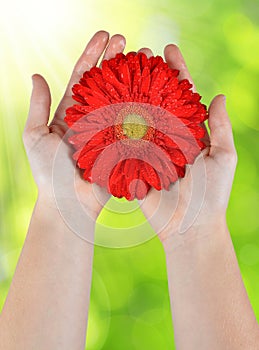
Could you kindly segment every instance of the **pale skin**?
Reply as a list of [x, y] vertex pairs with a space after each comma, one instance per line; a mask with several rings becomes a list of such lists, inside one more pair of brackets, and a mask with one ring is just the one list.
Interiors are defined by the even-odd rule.
[[[33, 75], [33, 89], [29, 114], [23, 135], [24, 143], [38, 190], [38, 196], [25, 242], [0, 319], [0, 349], [10, 350], [19, 348], [23, 350], [60, 349], [84, 349], [91, 282], [94, 232], [95, 222], [105, 202], [110, 197], [104, 189], [98, 189], [99, 202], [94, 194], [94, 187], [81, 179], [79, 172], [75, 173], [75, 187], [86, 215], [79, 218], [78, 225], [89, 233], [90, 241], [82, 239], [71, 230], [63, 220], [56, 204], [52, 186], [52, 169], [55, 153], [67, 130], [66, 125], [63, 120], [66, 108], [74, 103], [71, 94], [71, 86], [78, 81], [83, 72], [98, 64], [102, 58], [109, 59], [125, 49], [125, 38], [119, 34], [110, 38], [108, 33], [101, 31], [94, 35], [76, 64], [64, 96], [51, 122], [50, 119], [50, 91], [44, 78], [39, 75]], [[177, 349], [259, 349], [259, 335], [257, 322], [244, 287], [226, 222], [225, 216], [237, 159], [230, 122], [225, 109], [224, 97], [220, 95], [213, 100], [209, 112], [210, 144], [208, 134], [206, 140], [208, 147], [187, 172], [186, 176], [171, 188], [169, 192], [164, 192], [160, 204], [158, 204], [160, 193], [152, 190], [141, 205], [142, 210], [159, 236], [165, 251], [176, 345]], [[200, 171], [205, 168], [206, 172], [206, 193], [195, 193], [195, 200], [201, 204], [198, 214], [184, 233], [179, 234], [183, 218], [188, 217], [188, 202], [192, 193], [191, 178], [199, 175]], [[67, 186], [65, 179], [74, 172], [75, 165], [71, 160], [70, 147], [64, 143], [62, 158], [63, 167], [59, 183], [62, 189], [62, 201], [71, 205], [71, 212], [74, 205], [70, 193], [66, 191]], [[165, 58], [169, 65], [181, 71], [181, 78], [191, 79], [179, 49], [174, 45], [170, 45], [165, 48]], [[150, 56], [152, 51], [145, 48], [140, 50]], [[158, 220], [156, 210], [160, 205], [161, 209]]]
[[[125, 39], [120, 35], [115, 35], [109, 40], [109, 34], [101, 30], [93, 36], [76, 65], [64, 96], [52, 120], [49, 124], [50, 92], [46, 81], [39, 75], [34, 75], [30, 109], [23, 136], [24, 143], [38, 190], [38, 197], [34, 210], [26, 239], [0, 319], [0, 349], [6, 350], [17, 349], [17, 343], [20, 350], [31, 350], [84, 349], [86, 332], [92, 271], [93, 241], [95, 221], [102, 208], [93, 193], [93, 186], [81, 179], [78, 171], [75, 178], [75, 186], [79, 195], [83, 198], [82, 202], [86, 215], [80, 218], [78, 225], [88, 232], [88, 237], [92, 237], [91, 242], [81, 239], [64, 222], [56, 205], [51, 184], [52, 180], [52, 167], [56, 151], [66, 130], [66, 126], [63, 119], [66, 108], [74, 103], [71, 94], [71, 86], [78, 81], [82, 73], [98, 63], [103, 53], [105, 58], [110, 58], [123, 51], [125, 44]], [[62, 170], [59, 183], [63, 189], [62, 201], [67, 201], [73, 209], [74, 204], [70, 197], [70, 193], [66, 193], [66, 179], [74, 169], [70, 154], [70, 149], [67, 145], [62, 156], [64, 166]], [[105, 190], [100, 190], [99, 194], [105, 202], [109, 197]]]
[[[209, 108], [209, 116], [208, 123], [211, 137], [205, 136], [207, 147], [188, 170], [185, 177], [172, 186], [169, 192], [165, 191], [159, 204], [160, 193], [151, 189], [142, 205], [142, 210], [157, 233], [165, 250], [169, 290], [176, 345], [176, 349], [193, 350], [222, 349], [226, 350], [259, 349], [259, 328], [244, 286], [226, 221], [226, 212], [237, 161], [237, 156], [234, 144], [231, 124], [225, 106], [225, 96], [219, 95], [214, 98]], [[192, 81], [185, 62], [178, 48], [174, 45], [168, 45], [165, 49], [165, 59], [171, 67], [180, 70], [182, 79], [186, 78]], [[191, 183], [198, 187], [201, 181], [200, 176], [205, 169], [205, 188], [201, 191], [196, 192]], [[194, 203], [199, 203], [199, 208], [193, 216], [193, 206], [188, 204], [192, 198]], [[185, 219], [188, 224], [184, 229], [181, 225]], [[146, 54], [153, 55], [151, 50], [145, 49]], [[160, 206], [163, 210], [156, 210]]]

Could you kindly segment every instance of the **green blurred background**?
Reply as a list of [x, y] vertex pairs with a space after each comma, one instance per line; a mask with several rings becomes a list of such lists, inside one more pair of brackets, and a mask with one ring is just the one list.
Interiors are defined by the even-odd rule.
[[[214, 94], [223, 93], [227, 95], [228, 110], [232, 121], [239, 160], [228, 212], [228, 221], [235, 249], [248, 293], [258, 321], [259, 317], [259, 177], [258, 169], [259, 159], [259, 113], [258, 102], [259, 92], [259, 13], [257, 0], [159, 0], [134, 0], [126, 2], [115, 0], [77, 0], [66, 2], [59, 0], [41, 2], [29, 0], [12, 0], [1, 6], [0, 22], [0, 195], [1, 220], [0, 225], [0, 307], [3, 305], [25, 237], [36, 196], [36, 190], [22, 144], [21, 136], [27, 114], [31, 88], [30, 76], [34, 73], [41, 73], [51, 85], [54, 111], [63, 92], [74, 64], [87, 42], [96, 30], [105, 29], [112, 34], [121, 33], [127, 37], [127, 51], [136, 50], [144, 46], [152, 48], [156, 54], [162, 54], [163, 47], [170, 42], [179, 44], [204, 103], [209, 104]], [[156, 237], [140, 245], [122, 249], [114, 249], [97, 246], [95, 250], [94, 269], [86, 350], [174, 349], [173, 333], [163, 250]], [[131, 227], [131, 222], [136, 226], [131, 229], [147, 230], [152, 236], [152, 230], [145, 222], [136, 205], [123, 203], [125, 213], [114, 212], [112, 208], [120, 203], [113, 202], [110, 209], [103, 212], [99, 221], [109, 227]], [[97, 227], [101, 234], [103, 225]]]

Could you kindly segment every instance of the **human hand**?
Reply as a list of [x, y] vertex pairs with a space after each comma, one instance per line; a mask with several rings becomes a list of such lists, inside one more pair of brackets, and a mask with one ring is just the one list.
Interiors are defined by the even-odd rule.
[[[172, 184], [169, 191], [162, 190], [161, 192], [151, 189], [145, 199], [141, 204], [141, 208], [147, 219], [158, 235], [166, 250], [170, 251], [175, 247], [182, 244], [189, 239], [199, 237], [199, 232], [207, 232], [204, 234], [209, 234], [210, 225], [217, 227], [225, 225], [225, 216], [232, 184], [237, 160], [237, 156], [233, 139], [231, 124], [226, 111], [225, 104], [225, 98], [222, 94], [214, 98], [209, 108], [209, 116], [208, 123], [210, 131], [210, 138], [207, 133], [204, 141], [207, 146], [196, 159], [193, 165], [187, 167], [185, 177], [179, 179], [176, 183]], [[166, 60], [170, 67], [176, 69], [180, 70], [180, 79], [187, 79], [192, 82], [192, 80], [180, 51], [176, 45], [168, 45], [164, 52]], [[142, 49], [149, 57], [153, 53], [148, 49]]]
[[99, 31], [92, 37], [75, 66], [64, 95], [60, 102], [58, 107], [51, 122], [49, 124], [51, 100], [50, 90], [47, 83], [43, 77], [37, 74], [32, 76], [33, 82], [33, 88], [28, 118], [25, 127], [23, 135], [23, 140], [34, 178], [38, 188], [39, 196], [52, 201], [54, 197], [61, 196], [63, 198], [54, 198], [63, 201], [73, 201], [77, 196], [84, 208], [92, 217], [96, 219], [102, 207], [102, 205], [109, 197], [108, 193], [103, 189], [95, 187], [81, 178], [80, 170], [76, 168], [71, 155], [73, 151], [67, 140], [70, 134], [64, 119], [66, 109], [74, 103], [72, 96], [72, 86], [79, 81], [84, 71], [89, 70], [98, 63], [104, 51], [103, 59], [109, 59], [113, 57], [118, 53], [123, 52], [125, 45], [125, 38], [120, 35], [115, 35], [109, 40], [109, 34], [103, 31]]

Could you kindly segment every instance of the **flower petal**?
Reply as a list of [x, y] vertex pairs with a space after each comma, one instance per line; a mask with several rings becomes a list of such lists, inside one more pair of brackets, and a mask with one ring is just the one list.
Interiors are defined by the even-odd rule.
[[[84, 179], [106, 187], [111, 194], [120, 198], [124, 197], [129, 200], [136, 198], [142, 199], [152, 186], [158, 190], [164, 189], [169, 190], [170, 184], [185, 175], [185, 165], [193, 163], [202, 148], [206, 147], [202, 140], [205, 132], [201, 125], [208, 117], [207, 107], [200, 102], [201, 96], [191, 90], [192, 84], [186, 79], [179, 81], [179, 71], [169, 68], [168, 64], [159, 56], [149, 58], [143, 53], [130, 52], [126, 55], [120, 53], [111, 59], [103, 61], [102, 68], [94, 67], [84, 73], [78, 84], [73, 85], [73, 97], [78, 103], [66, 109], [65, 123], [75, 132], [68, 140], [76, 150], [73, 157], [77, 162], [78, 167], [84, 170]], [[123, 122], [125, 117], [120, 114], [121, 108], [116, 107], [129, 102], [128, 114], [134, 113], [131, 108], [133, 104], [139, 103], [140, 108], [135, 113], [147, 121], [147, 128], [145, 135], [139, 140], [131, 140], [123, 131]]]

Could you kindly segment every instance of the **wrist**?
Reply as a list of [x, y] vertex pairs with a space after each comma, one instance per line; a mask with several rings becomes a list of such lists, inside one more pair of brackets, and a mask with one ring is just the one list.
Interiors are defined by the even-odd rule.
[[102, 209], [102, 204], [95, 198], [93, 198], [86, 193], [74, 193], [73, 196], [67, 196], [66, 193], [57, 195], [54, 190], [50, 191], [45, 191], [39, 188], [38, 189], [38, 200], [50, 208], [58, 210], [61, 214], [64, 212], [80, 212], [82, 216], [86, 216], [90, 218], [94, 223], [97, 219]]
[[47, 227], [54, 232], [55, 231], [63, 232], [64, 236], [74, 234], [72, 235], [76, 237], [89, 243], [93, 244], [94, 242], [95, 224], [96, 218], [92, 216], [85, 212], [82, 207], [78, 208], [78, 204], [74, 205], [68, 198], [63, 198], [58, 200], [55, 198], [39, 191], [35, 207], [33, 216], [37, 217], [37, 220], [42, 226]]
[[215, 237], [220, 240], [229, 234], [225, 215], [221, 215], [216, 218], [208, 218], [203, 222], [195, 223], [189, 228], [183, 232], [178, 229], [170, 229], [166, 232], [162, 232], [159, 236], [163, 246], [166, 255], [171, 255], [177, 250], [181, 251], [185, 249], [189, 250], [194, 248]]
[[225, 225], [215, 225], [208, 230], [200, 229], [197, 231], [193, 231], [186, 232], [185, 240], [173, 248], [168, 245], [164, 246], [168, 278], [175, 280], [185, 288], [190, 288], [197, 283], [197, 277], [202, 281], [208, 281], [214, 272], [219, 263], [224, 264], [225, 272], [229, 271], [229, 265], [228, 261], [229, 257], [233, 251], [233, 247], [229, 231]]

